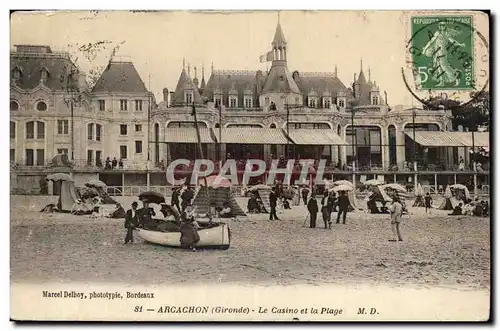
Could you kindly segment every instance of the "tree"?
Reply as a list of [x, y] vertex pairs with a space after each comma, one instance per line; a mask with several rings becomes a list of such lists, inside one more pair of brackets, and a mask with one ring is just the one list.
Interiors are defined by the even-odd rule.
[[458, 101], [444, 98], [440, 96], [430, 97], [424, 102], [424, 109], [431, 110], [442, 108], [451, 110], [453, 118], [452, 123], [453, 127], [456, 131], [459, 125], [469, 129], [471, 131], [477, 131], [478, 126], [483, 125], [489, 126], [490, 118], [490, 98], [489, 91], [480, 91], [478, 92], [471, 92], [470, 96], [471, 98], [469, 102], [462, 103]]

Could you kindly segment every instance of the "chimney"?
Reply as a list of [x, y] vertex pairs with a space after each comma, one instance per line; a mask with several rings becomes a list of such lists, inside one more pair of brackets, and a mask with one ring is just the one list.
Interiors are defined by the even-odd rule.
[[163, 100], [166, 106], [168, 106], [168, 102], [169, 92], [168, 88], [165, 87], [163, 90]]
[[174, 91], [170, 91], [172, 92], [169, 92], [170, 97], [169, 100], [168, 107], [171, 107], [174, 101], [174, 96], [175, 92]]

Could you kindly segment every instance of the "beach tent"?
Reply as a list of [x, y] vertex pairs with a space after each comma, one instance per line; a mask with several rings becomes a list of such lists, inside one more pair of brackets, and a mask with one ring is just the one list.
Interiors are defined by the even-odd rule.
[[413, 206], [414, 207], [423, 207], [425, 206], [424, 199], [424, 191], [420, 183], [419, 182], [415, 190], [415, 200]]
[[50, 162], [49, 165], [49, 167], [71, 167], [72, 165], [67, 154], [59, 154], [55, 156], [54, 156]]
[[456, 200], [453, 196], [451, 191], [450, 186], [447, 186], [445, 190], [443, 202], [437, 207], [437, 209], [442, 210], [453, 210], [456, 205], [458, 205], [458, 200]]
[[350, 207], [354, 210], [362, 210], [364, 209], [356, 197], [354, 190], [352, 191], [347, 191], [347, 195], [349, 199], [350, 205]]
[[[61, 173], [56, 173], [47, 176], [47, 180], [50, 180], [54, 182], [60, 182], [60, 192], [58, 201], [57, 208], [59, 212], [66, 212], [68, 213], [72, 211], [73, 206], [79, 198], [75, 188], [74, 182], [69, 175]], [[84, 213], [90, 213], [93, 211], [85, 209], [81, 211]]]
[[262, 202], [265, 214], [270, 212], [270, 207], [269, 196], [271, 192], [271, 187], [263, 184], [259, 184], [248, 188], [247, 191], [248, 193], [255, 194], [258, 199], [259, 197]]
[[[234, 216], [246, 216], [246, 214], [243, 210], [239, 205], [232, 194], [229, 187], [222, 187], [214, 188], [210, 187], [200, 186], [196, 193], [192, 203], [192, 206], [196, 208], [196, 214], [208, 214], [210, 206], [210, 202], [214, 202], [217, 207], [222, 208], [224, 203], [224, 202], [228, 202]], [[210, 198], [210, 201], [206, 200]], [[207, 194], [207, 189], [208, 191], [208, 197]]]
[[455, 199], [460, 200], [466, 201], [470, 199], [470, 193], [468, 189], [465, 185], [461, 184], [455, 184], [450, 186], [451, 191]]
[[84, 185], [90, 188], [95, 188], [99, 195], [99, 196], [102, 200], [103, 204], [112, 204], [116, 205], [117, 201], [110, 197], [108, 193], [107, 192], [107, 185], [103, 182], [99, 180], [91, 180]]

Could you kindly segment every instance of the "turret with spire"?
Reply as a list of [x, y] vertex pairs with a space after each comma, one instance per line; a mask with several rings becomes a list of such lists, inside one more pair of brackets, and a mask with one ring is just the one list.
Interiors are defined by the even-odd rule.
[[202, 65], [202, 77], [200, 87], [200, 93], [202, 93], [205, 88], [206, 84], [204, 74], [204, 65]]
[[194, 76], [195, 76], [193, 80], [194, 85], [197, 87], [198, 87], [199, 82], [197, 76], [197, 69], [195, 65], [194, 68]]

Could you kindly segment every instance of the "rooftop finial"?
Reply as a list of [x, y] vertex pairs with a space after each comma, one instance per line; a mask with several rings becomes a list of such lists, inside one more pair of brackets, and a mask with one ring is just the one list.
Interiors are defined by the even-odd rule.
[[190, 77], [190, 63], [188, 63], [188, 77]]
[[196, 79], [197, 77], [197, 69], [195, 65], [194, 67], [194, 73]]
[[335, 77], [338, 77], [337, 72], [337, 65], [335, 65], [335, 72], [334, 70]]
[[363, 70], [363, 61], [361, 57], [360, 63], [361, 73]]
[[369, 66], [368, 71], [368, 81], [371, 82], [371, 69]]
[[278, 25], [280, 22], [280, 11], [278, 11], [277, 15], [278, 13]]
[[183, 69], [185, 69], [185, 58], [183, 58]]
[[211, 63], [211, 72], [213, 73], [214, 72], [214, 68], [213, 61]]
[[202, 63], [202, 78], [204, 78], [204, 66]]

